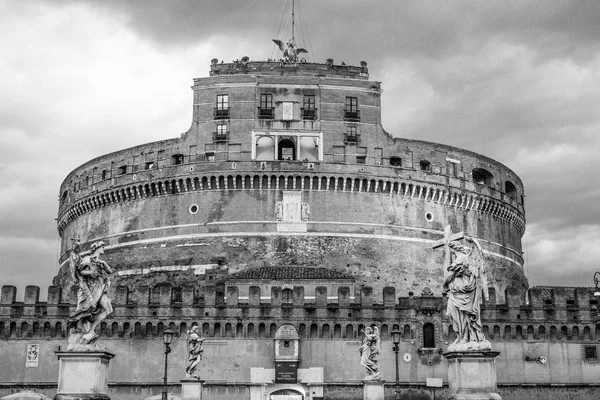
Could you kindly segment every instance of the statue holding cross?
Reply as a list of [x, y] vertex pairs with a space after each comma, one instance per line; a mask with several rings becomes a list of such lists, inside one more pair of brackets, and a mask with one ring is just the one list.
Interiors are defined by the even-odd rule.
[[[487, 285], [486, 266], [482, 249], [477, 239], [466, 236], [463, 231], [453, 235], [449, 224], [444, 231], [444, 238], [434, 243], [433, 248], [445, 246], [444, 273], [444, 292], [448, 293], [447, 314], [457, 335], [456, 341], [448, 346], [448, 351], [478, 351], [491, 349], [491, 344], [483, 334], [480, 315], [481, 295], [482, 290], [486, 300], [489, 298]], [[473, 245], [470, 249], [459, 243], [462, 238]]]

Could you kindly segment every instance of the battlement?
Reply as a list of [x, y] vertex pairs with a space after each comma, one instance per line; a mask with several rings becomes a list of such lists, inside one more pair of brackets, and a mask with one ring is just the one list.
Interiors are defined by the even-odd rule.
[[[302, 286], [293, 287], [291, 297], [283, 296], [282, 287], [272, 287], [270, 293], [262, 293], [260, 286], [250, 286], [248, 293], [242, 296], [237, 286], [227, 286], [225, 292], [221, 286], [193, 287], [173, 287], [167, 283], [152, 287], [142, 286], [133, 289], [123, 286], [113, 287], [111, 296], [115, 311], [103, 325], [105, 330], [114, 324], [123, 327], [170, 324], [191, 326], [194, 321], [202, 321], [210, 326], [213, 331], [228, 324], [236, 325], [241, 317], [253, 325], [277, 323], [283, 319], [296, 324], [314, 321], [336, 320], [353, 326], [368, 321], [378, 322], [397, 321], [413, 330], [427, 321], [437, 321], [442, 325], [445, 338], [452, 333], [445, 312], [447, 297], [432, 294], [428, 289], [416, 297], [413, 293], [398, 298], [394, 287], [385, 287], [382, 298], [375, 298], [371, 287], [362, 287], [353, 297], [351, 287], [340, 286], [336, 293], [328, 293], [327, 287], [317, 286], [313, 293], [307, 293]], [[592, 288], [558, 287], [534, 287], [529, 290], [527, 303], [516, 290], [507, 290], [505, 303], [496, 303], [494, 290], [490, 290], [490, 300], [482, 305], [482, 321], [489, 334], [498, 336], [500, 328], [512, 338], [519, 331], [522, 335], [536, 328], [535, 336], [568, 331], [570, 337], [578, 338], [586, 332], [591, 332], [600, 319]], [[1, 290], [0, 301], [0, 337], [20, 337], [16, 331], [26, 329], [29, 335], [51, 333], [65, 336], [66, 318], [76, 308], [78, 287], [74, 286], [65, 291], [55, 285], [49, 287], [46, 301], [39, 301], [40, 287], [27, 285], [23, 302], [16, 302], [17, 287], [4, 285]]]

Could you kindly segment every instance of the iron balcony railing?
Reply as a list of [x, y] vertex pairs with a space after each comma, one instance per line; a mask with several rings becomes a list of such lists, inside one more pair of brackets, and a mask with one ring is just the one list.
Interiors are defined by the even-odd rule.
[[344, 136], [344, 143], [360, 143], [360, 134], [351, 134], [345, 133]]
[[229, 131], [225, 132], [213, 132], [213, 142], [216, 142], [229, 141]]
[[360, 111], [356, 110], [344, 110], [344, 120], [351, 121], [360, 121]]
[[268, 108], [263, 108], [259, 107], [258, 110], [258, 118], [261, 119], [273, 119], [274, 117], [274, 107]]
[[214, 113], [213, 111], [214, 119], [230, 119], [229, 108], [214, 108]]
[[314, 108], [309, 109], [301, 108], [301, 113], [302, 119], [307, 120], [316, 120], [317, 116], [317, 110], [318, 109]]

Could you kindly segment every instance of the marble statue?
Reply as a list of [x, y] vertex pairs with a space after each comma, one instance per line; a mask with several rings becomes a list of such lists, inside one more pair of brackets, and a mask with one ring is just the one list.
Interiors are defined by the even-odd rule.
[[480, 311], [482, 290], [486, 300], [489, 299], [483, 251], [480, 244], [476, 239], [465, 236], [466, 241], [473, 244], [471, 250], [457, 241], [452, 241], [447, 244], [453, 256], [453, 260], [447, 268], [449, 273], [444, 283], [444, 292], [448, 293], [447, 314], [457, 335], [456, 340], [448, 346], [448, 351], [472, 351], [491, 350], [491, 344], [485, 337], [482, 330]]
[[98, 335], [95, 331], [100, 324], [113, 310], [110, 299], [107, 294], [111, 284], [109, 276], [113, 272], [110, 266], [99, 257], [104, 253], [105, 242], [99, 241], [92, 244], [91, 248], [92, 254], [85, 256], [81, 255], [79, 242], [75, 243], [70, 256], [70, 267], [73, 280], [79, 287], [77, 294], [77, 308], [69, 317], [68, 322], [69, 334], [67, 350], [72, 351], [86, 351], [101, 350], [105, 349], [97, 344]]
[[186, 379], [201, 379], [195, 373], [199, 363], [202, 359], [202, 355], [204, 350], [202, 345], [206, 338], [201, 338], [198, 333], [198, 326], [193, 326], [191, 330], [188, 330], [186, 339], [188, 354], [188, 360], [186, 368]]
[[367, 374], [363, 380], [381, 380], [381, 375], [380, 368], [378, 364], [378, 356], [381, 352], [380, 343], [380, 338], [379, 329], [374, 325], [370, 327], [367, 327], [362, 331], [364, 335], [362, 343], [359, 349], [359, 351], [361, 358], [360, 364], [366, 369]]

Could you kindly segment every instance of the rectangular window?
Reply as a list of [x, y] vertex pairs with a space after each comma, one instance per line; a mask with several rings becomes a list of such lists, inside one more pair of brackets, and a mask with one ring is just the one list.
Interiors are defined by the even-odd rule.
[[148, 161], [150, 162], [146, 162], [145, 167], [146, 170], [149, 170], [154, 168], [154, 162], [152, 161]]
[[360, 137], [358, 133], [357, 126], [351, 125], [352, 126], [347, 126], [347, 130], [345, 136], [345, 143], [359, 143], [360, 141]]
[[356, 121], [360, 120], [360, 114], [358, 108], [358, 101], [356, 97], [346, 97], [344, 119], [349, 120]]
[[359, 164], [366, 164], [367, 154], [367, 148], [365, 147], [357, 147], [356, 150], [356, 163]]
[[227, 124], [218, 124], [216, 127], [216, 131], [213, 138], [213, 141], [224, 141], [228, 140], [228, 137]]
[[261, 119], [272, 119], [274, 116], [273, 102], [273, 98], [272, 94], [261, 94], [260, 97], [259, 109], [258, 118]]
[[106, 170], [106, 169], [102, 171], [102, 180], [105, 180], [109, 178], [110, 174], [109, 175], [109, 170]]
[[304, 119], [308, 119], [312, 120], [316, 119], [315, 96], [313, 95], [305, 95], [303, 99], [302, 118]]
[[272, 108], [272, 94], [261, 94], [260, 101], [260, 108], [264, 109], [268, 109]]
[[216, 119], [229, 118], [229, 112], [228, 95], [226, 94], [219, 94], [221, 95], [217, 95], [216, 103], [216, 107], [214, 111], [215, 120]]
[[598, 358], [597, 350], [597, 346], [595, 345], [586, 345], [588, 346], [584, 346], [584, 359], [587, 360], [594, 360]]

